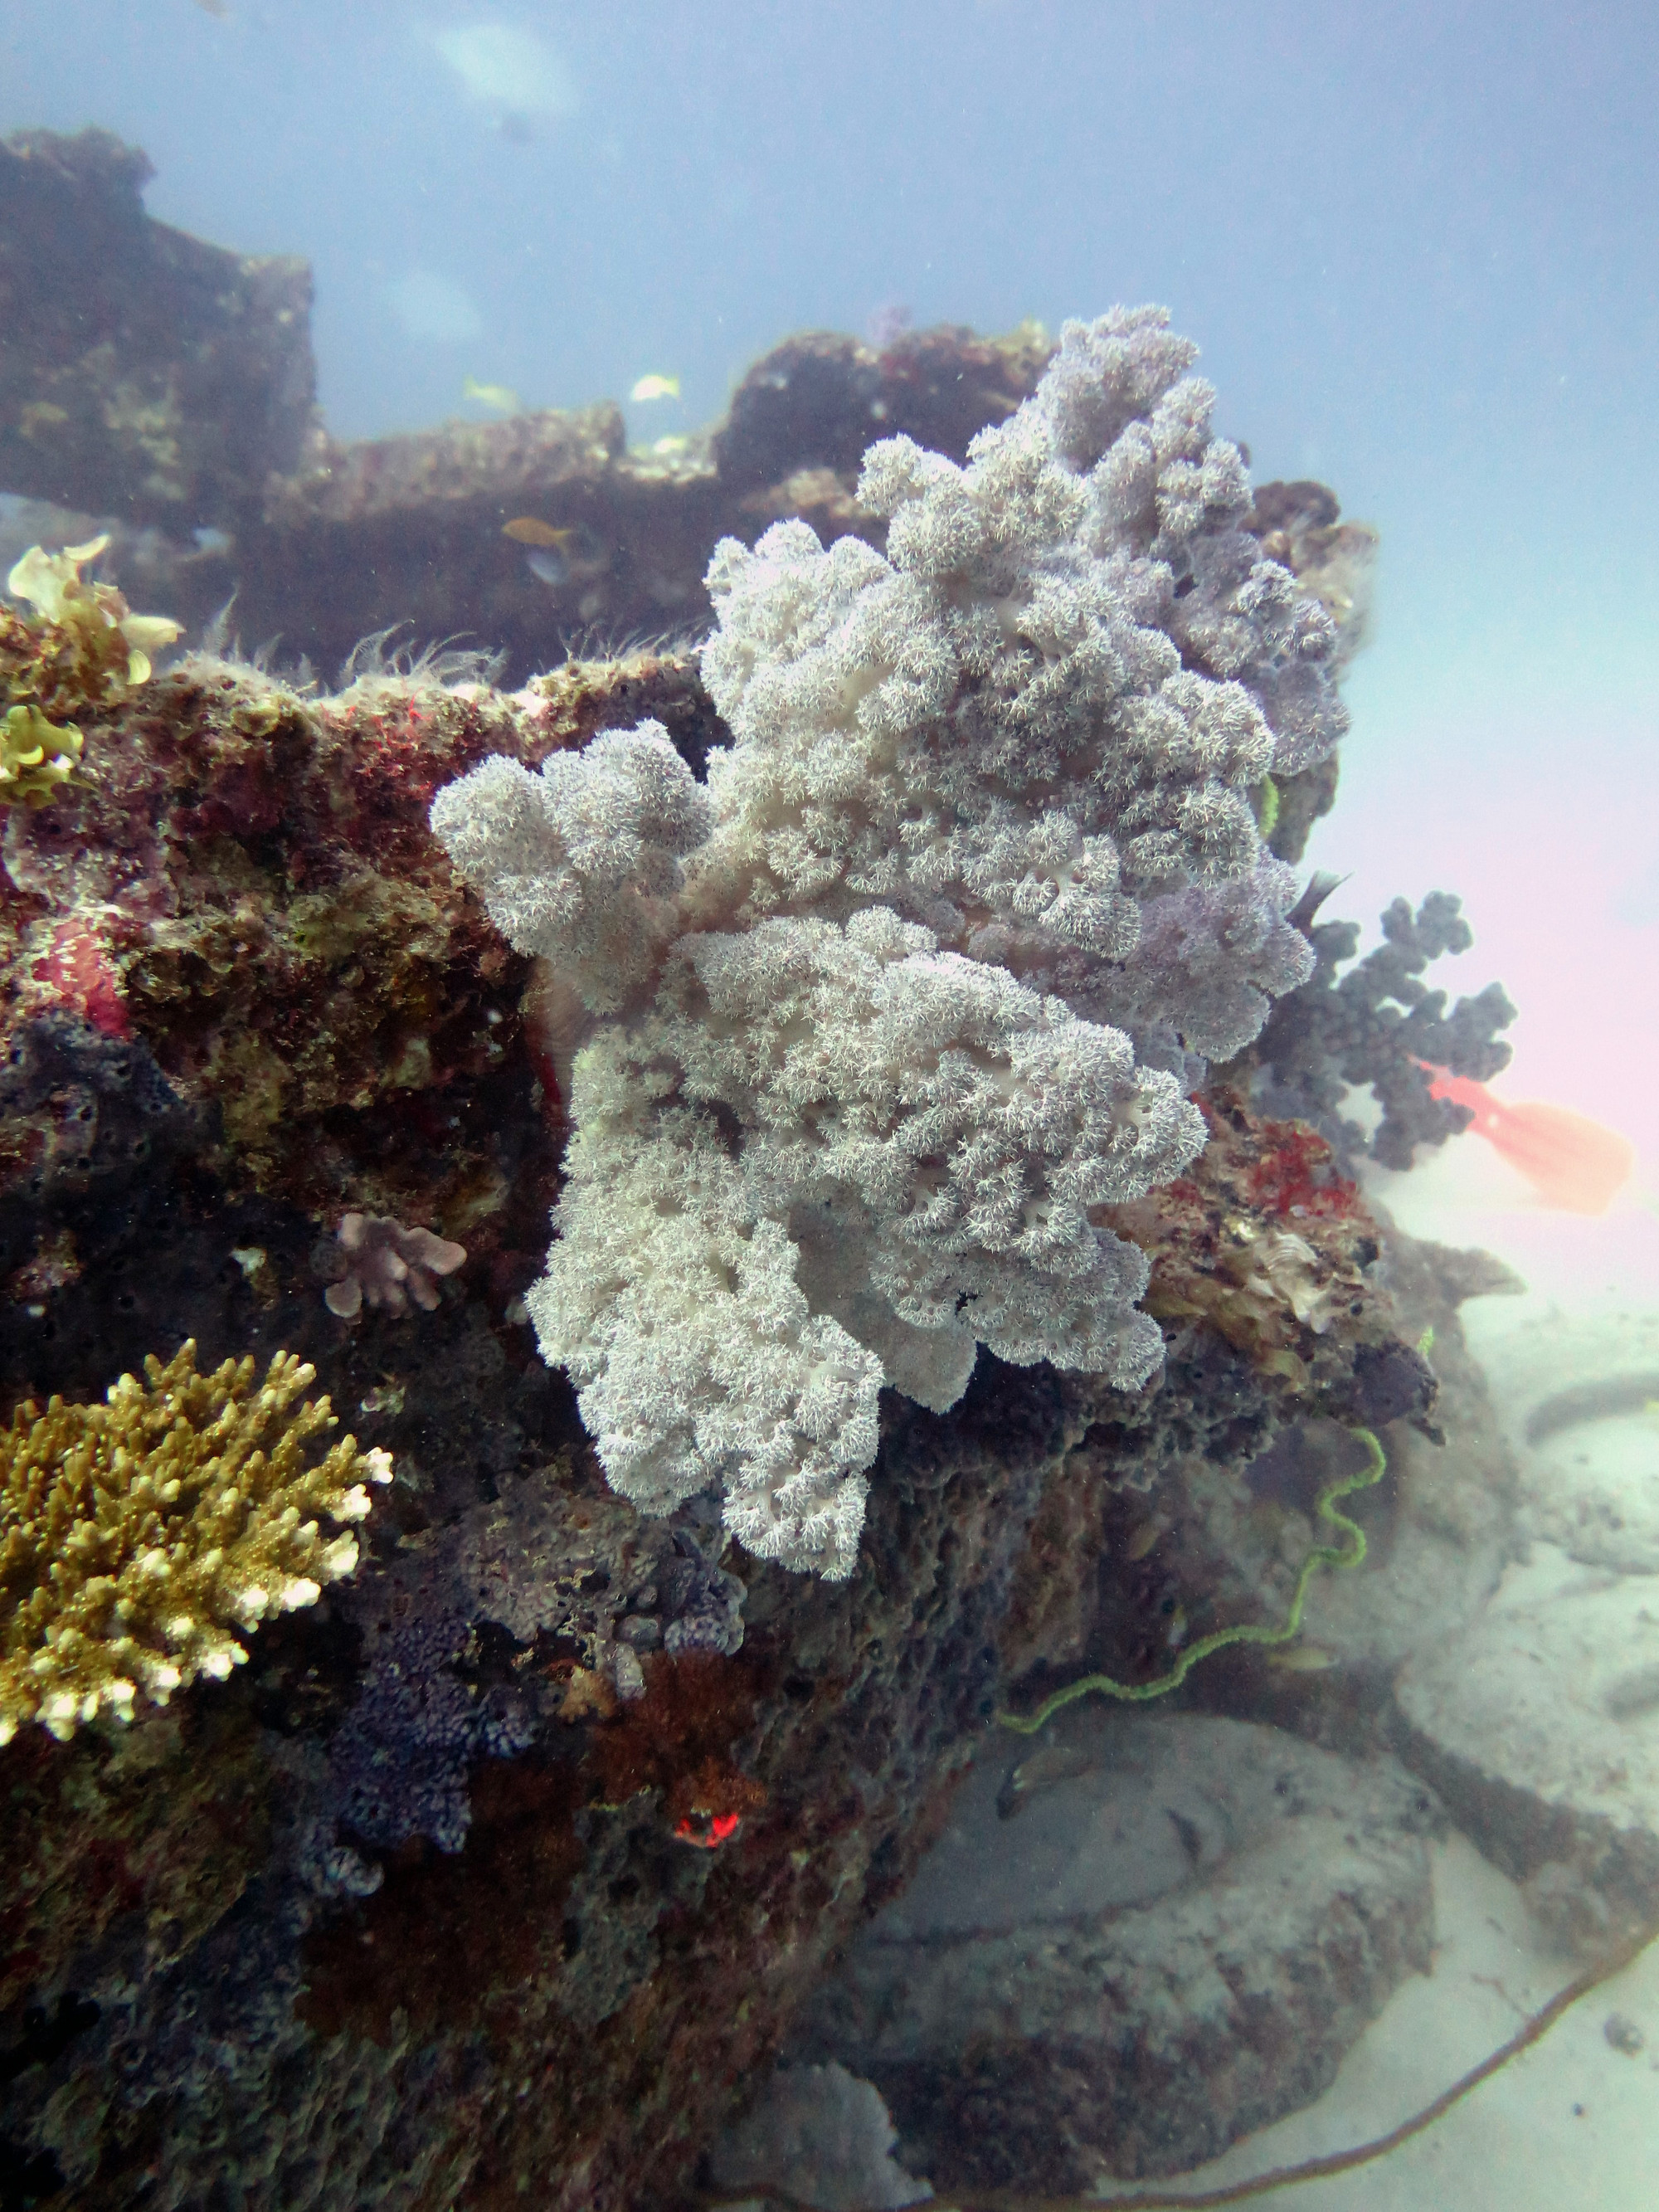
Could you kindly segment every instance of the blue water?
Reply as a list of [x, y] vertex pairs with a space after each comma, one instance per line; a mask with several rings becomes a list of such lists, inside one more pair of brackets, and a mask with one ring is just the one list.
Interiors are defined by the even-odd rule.
[[[849, 0], [837, 6], [619, 0], [604, 7], [338, 6], [331, 1], [62, 0], [0, 13], [0, 129], [101, 124], [145, 146], [159, 171], [147, 203], [158, 217], [242, 249], [304, 252], [315, 266], [321, 399], [335, 431], [357, 436], [464, 413], [463, 378], [507, 385], [534, 406], [625, 395], [641, 374], [678, 375], [684, 398], [631, 409], [633, 434], [654, 439], [717, 416], [733, 379], [784, 331], [804, 325], [861, 330], [886, 311], [998, 329], [1146, 298], [1167, 302], [1224, 395], [1220, 426], [1249, 440], [1261, 474], [1323, 476], [1385, 536], [1377, 647], [1350, 685], [1359, 725], [1346, 756], [1350, 792], [1390, 818], [1401, 868], [1361, 873], [1355, 911], [1428, 884], [1401, 793], [1460, 746], [1547, 782], [1558, 744], [1606, 743], [1608, 804], [1652, 794], [1659, 450], [1650, 432], [1659, 301], [1654, 137], [1659, 58], [1650, 10], [1634, 5], [1167, 5], [1058, 0]], [[1659, 858], [1659, 836], [1613, 864], [1636, 878]]]

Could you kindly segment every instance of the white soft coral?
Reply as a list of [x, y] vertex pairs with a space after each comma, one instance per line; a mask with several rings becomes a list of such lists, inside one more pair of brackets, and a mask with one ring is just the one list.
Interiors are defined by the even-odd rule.
[[827, 548], [799, 520], [718, 548], [708, 575], [719, 627], [702, 653], [703, 678], [734, 738], [696, 786], [657, 726], [603, 736], [540, 772], [491, 761], [437, 796], [433, 826], [512, 943], [555, 965], [604, 1024], [575, 1057], [568, 1176], [547, 1276], [529, 1299], [544, 1356], [569, 1368], [612, 1483], [649, 1510], [719, 1483], [729, 1526], [756, 1552], [839, 1577], [854, 1563], [884, 1380], [943, 1410], [964, 1389], [977, 1345], [1138, 1386], [1158, 1363], [1160, 1334], [1139, 1308], [1146, 1262], [1091, 1216], [1180, 1173], [1204, 1143], [1203, 1121], [1182, 1095], [1206, 1055], [1236, 1051], [1310, 965], [1307, 945], [1286, 921], [1295, 884], [1261, 846], [1251, 796], [1266, 775], [1318, 759], [1340, 734], [1329, 620], [1239, 527], [1250, 493], [1238, 450], [1209, 434], [1212, 396], [1159, 309], [1069, 325], [1036, 393], [1006, 422], [976, 437], [965, 468], [897, 438], [870, 449], [859, 497], [890, 523], [886, 555], [850, 537]]

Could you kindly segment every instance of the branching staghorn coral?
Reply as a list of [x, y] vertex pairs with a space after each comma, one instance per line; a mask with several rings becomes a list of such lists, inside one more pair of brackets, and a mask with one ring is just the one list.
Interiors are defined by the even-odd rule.
[[100, 1405], [25, 1403], [0, 1437], [0, 1745], [32, 1719], [63, 1740], [103, 1711], [129, 1721], [141, 1696], [158, 1705], [201, 1674], [222, 1680], [247, 1656], [238, 1637], [271, 1615], [314, 1603], [323, 1585], [354, 1571], [358, 1545], [350, 1531], [325, 1538], [317, 1516], [349, 1524], [369, 1512], [367, 1484], [392, 1479], [385, 1452], [360, 1453], [349, 1436], [311, 1464], [312, 1440], [337, 1425], [326, 1397], [293, 1408], [316, 1371], [289, 1353], [277, 1353], [258, 1388], [252, 1356], [198, 1376], [191, 1340], [166, 1365], [147, 1359], [147, 1383], [123, 1375]]
[[544, 1356], [569, 1368], [612, 1484], [648, 1510], [723, 1483], [727, 1524], [753, 1552], [841, 1577], [854, 1560], [883, 1381], [942, 1411], [964, 1389], [977, 1346], [1139, 1386], [1159, 1361], [1159, 1331], [1138, 1308], [1146, 1261], [1092, 1216], [1177, 1175], [1205, 1142], [1188, 1090], [1258, 1033], [1272, 999], [1309, 975], [1312, 953], [1287, 916], [1297, 887], [1256, 827], [1264, 783], [1323, 758], [1341, 734], [1332, 618], [1239, 526], [1251, 500], [1237, 448], [1209, 434], [1212, 395], [1159, 309], [1069, 325], [1039, 387], [1007, 422], [977, 436], [963, 468], [896, 437], [866, 453], [859, 503], [889, 520], [886, 556], [849, 537], [827, 549], [799, 521], [718, 547], [708, 577], [720, 624], [702, 655], [705, 683], [735, 738], [699, 786], [654, 724], [549, 759], [539, 775], [499, 757], [437, 794], [433, 828], [514, 946], [550, 964], [586, 1010], [568, 1099], [574, 1127], [548, 1274], [528, 1301]]
[[73, 771], [84, 742], [72, 717], [110, 706], [151, 674], [150, 653], [176, 641], [182, 626], [170, 618], [133, 615], [112, 585], [82, 582], [79, 569], [102, 552], [109, 540], [103, 537], [51, 556], [37, 544], [14, 565], [7, 578], [7, 592], [33, 607], [33, 616], [22, 616], [0, 601], [0, 804], [44, 805]]

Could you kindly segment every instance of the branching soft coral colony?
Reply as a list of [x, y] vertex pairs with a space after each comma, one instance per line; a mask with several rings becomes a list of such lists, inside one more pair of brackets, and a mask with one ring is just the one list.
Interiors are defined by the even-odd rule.
[[1239, 526], [1251, 502], [1238, 449], [1209, 434], [1213, 395], [1160, 309], [1070, 324], [1037, 391], [1007, 422], [976, 437], [964, 468], [896, 437], [866, 453], [859, 501], [889, 521], [886, 557], [853, 537], [826, 548], [798, 520], [718, 548], [708, 579], [719, 617], [702, 673], [735, 738], [698, 786], [658, 725], [603, 735], [534, 773], [495, 757], [437, 795], [433, 827], [512, 944], [561, 970], [588, 1010], [569, 1097], [574, 1129], [548, 1272], [529, 1301], [544, 1356], [569, 1368], [613, 1486], [648, 1510], [721, 1483], [728, 1525], [754, 1553], [842, 1577], [854, 1561], [884, 1381], [941, 1411], [965, 1389], [977, 1346], [1139, 1386], [1160, 1358], [1159, 1331], [1139, 1310], [1146, 1261], [1091, 1216], [1181, 1173], [1206, 1138], [1189, 1092], [1311, 969], [1308, 944], [1286, 919], [1296, 884], [1262, 847], [1251, 798], [1264, 781], [1316, 763], [1341, 734], [1331, 618]]

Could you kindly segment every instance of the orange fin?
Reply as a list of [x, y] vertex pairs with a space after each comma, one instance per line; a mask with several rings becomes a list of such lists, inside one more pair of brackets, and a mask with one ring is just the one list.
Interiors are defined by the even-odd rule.
[[1496, 1098], [1484, 1085], [1430, 1067], [1431, 1095], [1470, 1109], [1474, 1117], [1472, 1127], [1528, 1179], [1546, 1206], [1592, 1215], [1603, 1213], [1633, 1170], [1635, 1146], [1623, 1135], [1571, 1109], [1538, 1100], [1509, 1103]]

